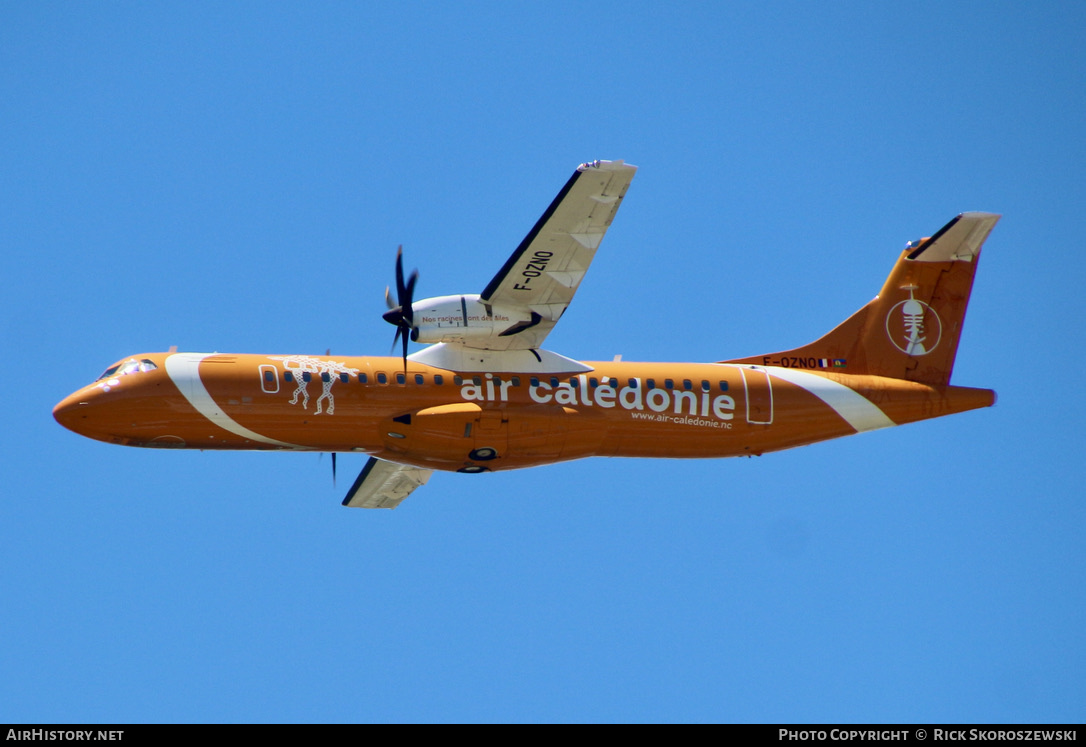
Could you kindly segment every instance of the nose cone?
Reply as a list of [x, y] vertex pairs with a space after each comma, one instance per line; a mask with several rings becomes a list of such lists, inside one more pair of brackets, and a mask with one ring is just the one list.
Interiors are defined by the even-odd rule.
[[92, 386], [80, 390], [65, 398], [53, 408], [53, 416], [60, 425], [80, 435], [100, 440], [111, 440], [101, 402], [103, 391]]
[[402, 307], [396, 306], [383, 314], [382, 317], [385, 321], [395, 326], [400, 325], [404, 318], [403, 315]]
[[64, 399], [53, 408], [53, 415], [57, 422], [70, 430], [77, 431], [75, 425], [79, 417], [79, 411], [82, 405], [87, 403], [80, 403], [80, 396], [81, 392], [77, 392]]

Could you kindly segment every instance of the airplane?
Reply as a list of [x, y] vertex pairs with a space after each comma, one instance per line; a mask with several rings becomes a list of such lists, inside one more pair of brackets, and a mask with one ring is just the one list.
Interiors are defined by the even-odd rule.
[[[571, 302], [622, 202], [638, 167], [617, 160], [582, 163], [482, 292], [413, 300], [418, 273], [404, 277], [401, 247], [395, 263], [396, 299], [387, 288], [385, 320], [396, 326], [393, 348], [400, 342], [401, 356], [264, 355], [176, 352], [140, 354], [123, 359], [54, 407], [56, 421], [78, 434], [109, 443], [152, 448], [320, 451], [335, 453], [360, 452], [370, 457], [342, 502], [348, 507], [394, 508], [437, 470], [473, 473], [517, 469], [593, 456], [696, 458], [751, 456], [994, 405], [995, 391], [949, 384], [981, 248], [1000, 215], [980, 212], [961, 213], [928, 238], [907, 243], [877, 296], [821, 338], [793, 350], [713, 362], [691, 363], [574, 360], [540, 347]], [[408, 339], [428, 346], [408, 355]]]

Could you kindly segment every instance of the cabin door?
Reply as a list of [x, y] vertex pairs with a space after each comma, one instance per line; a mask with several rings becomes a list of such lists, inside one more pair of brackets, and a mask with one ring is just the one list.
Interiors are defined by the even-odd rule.
[[746, 404], [746, 418], [748, 423], [758, 425], [767, 425], [773, 423], [773, 396], [770, 376], [764, 368], [743, 365], [740, 369], [743, 379]]

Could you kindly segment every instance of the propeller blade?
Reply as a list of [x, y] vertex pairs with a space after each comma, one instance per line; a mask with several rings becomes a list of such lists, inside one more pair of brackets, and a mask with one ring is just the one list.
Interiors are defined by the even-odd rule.
[[336, 452], [332, 452], [331, 460], [332, 464], [333, 487], [335, 487], [336, 483], [337, 460], [337, 456]]
[[406, 374], [409, 337], [414, 340], [418, 333], [414, 330], [413, 300], [414, 292], [419, 275], [416, 268], [405, 281], [403, 266], [403, 249], [402, 244], [398, 246], [395, 266], [396, 298], [394, 303], [390, 289], [386, 285], [385, 300], [389, 310], [382, 315], [385, 320], [397, 327], [392, 346], [393, 351], [400, 342], [405, 374]]
[[419, 276], [418, 271], [414, 270], [409, 278], [405, 289], [405, 293], [404, 297], [400, 299], [402, 311], [402, 316], [408, 327], [413, 327], [413, 298], [415, 285]]
[[397, 300], [402, 307], [405, 288], [403, 277], [402, 244], [397, 251], [395, 270], [395, 274], [397, 290]]

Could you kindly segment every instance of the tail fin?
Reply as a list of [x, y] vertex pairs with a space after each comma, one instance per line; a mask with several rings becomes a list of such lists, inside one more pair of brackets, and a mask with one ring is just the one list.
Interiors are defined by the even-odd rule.
[[982, 244], [1001, 216], [989, 213], [969, 212], [957, 216], [930, 238], [908, 244], [877, 297], [822, 338], [803, 347], [774, 354], [721, 362], [832, 370], [840, 373], [877, 375], [943, 387], [949, 383]]

